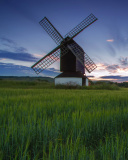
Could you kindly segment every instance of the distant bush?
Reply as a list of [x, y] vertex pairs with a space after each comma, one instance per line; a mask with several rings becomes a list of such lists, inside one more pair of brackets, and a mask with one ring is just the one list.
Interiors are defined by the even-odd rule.
[[83, 86], [84, 89], [88, 89], [101, 90], [119, 90], [120, 89], [119, 86], [118, 86], [115, 84], [104, 83], [100, 84], [96, 84], [89, 86]]
[[100, 84], [96, 84], [88, 86], [82, 86], [75, 84], [68, 83], [66, 84], [59, 84], [55, 86], [55, 88], [60, 89], [80, 89], [95, 90], [119, 90], [119, 86], [118, 86], [115, 84], [104, 83]]
[[75, 83], [70, 82], [65, 85], [66, 84], [59, 84], [55, 86], [54, 83], [50, 82], [47, 82], [43, 80], [39, 81], [37, 80], [33, 81], [29, 81], [23, 80], [24, 81], [17, 80], [19, 81], [13, 80], [1, 80], [0, 87], [1, 88], [23, 88], [21, 89], [25, 88], [32, 89], [32, 88], [39, 89], [79, 89], [96, 90], [119, 90], [120, 87], [115, 84], [105, 83], [97, 84], [93, 84], [89, 86], [81, 86]]
[[42, 79], [38, 79], [35, 81], [42, 82], [50, 82], [48, 80]]
[[118, 83], [116, 84], [120, 87], [123, 87], [128, 88], [128, 82], [123, 82], [122, 83]]

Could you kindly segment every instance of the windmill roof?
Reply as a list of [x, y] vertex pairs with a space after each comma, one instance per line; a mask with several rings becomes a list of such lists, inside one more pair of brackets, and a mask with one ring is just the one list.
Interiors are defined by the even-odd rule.
[[73, 77], [86, 78], [86, 76], [80, 72], [64, 72], [62, 73], [55, 77], [55, 78], [66, 77]]

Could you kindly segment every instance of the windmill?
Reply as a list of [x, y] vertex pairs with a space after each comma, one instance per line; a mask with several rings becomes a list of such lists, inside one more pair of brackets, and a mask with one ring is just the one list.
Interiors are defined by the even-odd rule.
[[42, 58], [31, 67], [34, 71], [38, 74], [47, 68], [59, 59], [60, 59], [60, 70], [62, 73], [56, 77], [55, 78], [55, 85], [58, 84], [66, 84], [68, 83], [82, 85], [88, 85], [88, 78], [84, 75], [85, 73], [85, 69], [90, 73], [97, 67], [95, 64], [91, 59], [84, 51], [73, 39], [75, 37], [86, 28], [97, 20], [97, 19], [92, 13], [79, 24], [68, 33], [66, 34], [64, 38], [62, 36], [57, 30], [45, 16], [39, 23], [43, 28], [55, 42], [58, 46]]

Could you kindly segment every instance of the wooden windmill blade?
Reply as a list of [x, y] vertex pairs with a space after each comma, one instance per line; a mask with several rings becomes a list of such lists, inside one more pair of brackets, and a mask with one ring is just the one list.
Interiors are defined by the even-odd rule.
[[62, 52], [61, 57], [63, 57], [68, 51], [68, 49], [62, 44], [58, 46], [42, 58], [38, 61], [32, 66], [31, 67], [36, 73], [37, 74], [38, 74], [47, 68], [55, 62], [60, 59], [60, 47]]
[[75, 37], [86, 28], [96, 21], [97, 20], [98, 20], [92, 13], [87, 17], [79, 24], [68, 33], [64, 36], [66, 37], [70, 37], [71, 39]]
[[57, 30], [45, 16], [39, 23], [43, 28], [55, 42], [55, 43], [59, 45], [45, 56], [42, 58], [32, 66], [31, 67], [36, 73], [37, 74], [38, 74], [47, 68], [59, 59], [60, 57], [60, 47], [63, 48], [63, 54], [61, 54], [61, 56], [62, 56], [67, 53], [67, 50], [63, 44], [60, 45], [61, 41], [62, 43], [63, 38], [59, 32]]
[[38, 74], [47, 68], [52, 64], [57, 61], [60, 57], [60, 47], [57, 47], [45, 56], [42, 58], [32, 66], [31, 67], [36, 73], [37, 74]]
[[97, 68], [96, 64], [92, 61], [90, 57], [84, 52], [84, 63], [86, 70], [90, 73], [95, 69]]
[[84, 67], [84, 59], [83, 54], [84, 56], [83, 52], [84, 53], [83, 49], [77, 44], [76, 43], [77, 42], [72, 43], [67, 45], [67, 46], [72, 52], [81, 63]]
[[55, 42], [58, 46], [59, 45], [63, 39], [63, 38], [59, 32], [57, 30], [52, 24], [45, 16], [39, 23], [49, 35]]
[[97, 66], [96, 65], [91, 59], [84, 51], [78, 44], [74, 43], [71, 44], [69, 44], [68, 47], [80, 62], [90, 74], [95, 68], [96, 70]]

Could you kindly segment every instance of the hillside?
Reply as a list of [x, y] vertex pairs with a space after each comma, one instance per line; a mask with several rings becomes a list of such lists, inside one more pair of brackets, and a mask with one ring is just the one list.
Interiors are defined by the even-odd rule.
[[54, 82], [54, 78], [48, 77], [34, 77], [24, 76], [18, 77], [20, 76], [0, 76], [0, 80], [13, 80], [26, 81], [35, 81], [36, 80], [41, 81]]

